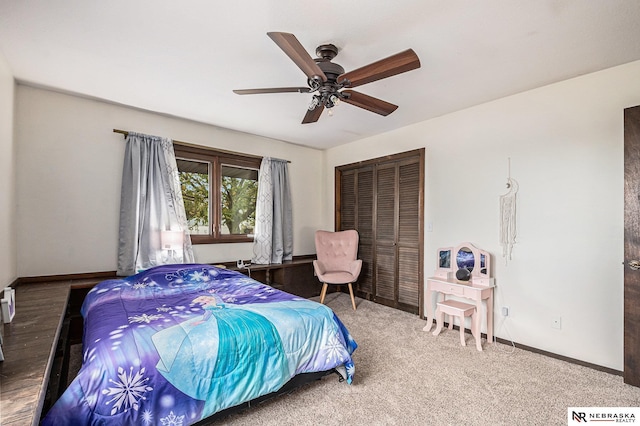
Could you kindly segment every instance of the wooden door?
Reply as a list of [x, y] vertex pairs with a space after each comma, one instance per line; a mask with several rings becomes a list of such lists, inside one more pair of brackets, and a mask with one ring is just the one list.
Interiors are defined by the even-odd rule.
[[423, 200], [422, 187], [421, 183], [424, 179], [419, 161], [402, 162], [398, 166], [398, 202], [399, 206], [398, 213], [397, 238], [398, 284], [397, 303], [404, 305], [415, 305], [415, 301], [419, 301], [417, 305], [422, 306], [423, 286], [420, 285], [422, 265], [421, 255], [423, 242], [421, 221]]
[[422, 312], [423, 276], [423, 215], [424, 149], [339, 167], [336, 168], [336, 230], [356, 229], [360, 234], [359, 256], [363, 261], [363, 268], [359, 279], [355, 286], [356, 294], [360, 297], [417, 314]]
[[397, 180], [397, 166], [394, 162], [377, 166], [375, 185], [376, 189], [375, 216], [375, 249], [374, 253], [375, 259], [374, 270], [375, 286], [374, 301], [387, 305], [393, 306], [397, 300], [397, 219], [398, 211]]
[[374, 237], [374, 220], [373, 216], [374, 190], [374, 168], [370, 166], [358, 169], [357, 174], [357, 202], [356, 204], [357, 226], [353, 228], [359, 231], [359, 258], [363, 260], [363, 266], [356, 287], [356, 291], [369, 296], [373, 293]]
[[362, 294], [366, 298], [370, 298], [373, 291], [373, 207], [374, 198], [373, 177], [374, 170], [371, 165], [359, 168], [347, 170], [336, 174], [336, 181], [338, 185], [336, 193], [340, 194], [339, 202], [336, 206], [337, 210], [336, 231], [352, 229], [358, 230], [359, 236], [358, 258], [364, 260], [359, 278], [354, 287], [356, 293]]
[[625, 260], [624, 281], [624, 382], [631, 385], [640, 386], [640, 106], [624, 110], [624, 126], [625, 202], [624, 256]]

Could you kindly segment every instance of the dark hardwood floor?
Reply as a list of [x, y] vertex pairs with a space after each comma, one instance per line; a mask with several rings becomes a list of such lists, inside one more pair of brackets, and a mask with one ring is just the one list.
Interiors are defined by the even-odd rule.
[[70, 330], [73, 316], [70, 307], [76, 308], [78, 299], [83, 298], [86, 291], [103, 278], [93, 279], [65, 280], [20, 283], [16, 287], [16, 312], [12, 323], [0, 325], [3, 329], [3, 341], [2, 348], [5, 359], [0, 365], [0, 424], [21, 426], [38, 424], [42, 412], [66, 384], [68, 361], [65, 361], [64, 352], [68, 347], [70, 339]]

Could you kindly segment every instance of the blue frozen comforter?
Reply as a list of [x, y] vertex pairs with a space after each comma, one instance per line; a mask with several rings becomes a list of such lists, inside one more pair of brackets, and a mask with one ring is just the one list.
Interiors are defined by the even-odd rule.
[[350, 356], [357, 346], [344, 326], [331, 310], [325, 306], [269, 287], [239, 273], [206, 265], [161, 265], [127, 278], [103, 281], [90, 291], [81, 307], [84, 320], [83, 365], [77, 377], [44, 418], [42, 425], [91, 425], [96, 424], [189, 425], [222, 410], [278, 390], [296, 374], [339, 369], [350, 384], [355, 370]]

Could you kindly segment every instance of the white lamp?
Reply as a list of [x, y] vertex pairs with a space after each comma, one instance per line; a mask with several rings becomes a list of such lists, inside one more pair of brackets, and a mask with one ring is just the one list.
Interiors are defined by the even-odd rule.
[[180, 250], [178, 251], [183, 251], [184, 236], [184, 232], [182, 231], [167, 230], [161, 232], [161, 242], [162, 250], [167, 250], [169, 255], [168, 260], [169, 263], [176, 263], [175, 255], [175, 251]]

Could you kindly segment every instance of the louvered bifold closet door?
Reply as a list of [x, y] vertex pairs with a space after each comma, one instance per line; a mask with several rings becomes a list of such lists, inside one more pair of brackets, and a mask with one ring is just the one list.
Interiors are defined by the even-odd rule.
[[372, 294], [373, 282], [373, 202], [374, 198], [373, 187], [373, 167], [365, 167], [360, 169], [344, 171], [340, 176], [340, 205], [339, 210], [340, 216], [337, 222], [339, 231], [354, 229], [359, 232], [359, 241], [358, 256], [363, 262], [359, 278], [355, 285], [356, 292], [362, 292], [361, 296], [367, 297]]
[[354, 289], [359, 297], [416, 314], [422, 312], [423, 275], [424, 187], [424, 150], [417, 150], [336, 167], [336, 230], [356, 229], [360, 236], [358, 257], [363, 260], [362, 271]]
[[376, 225], [375, 242], [375, 301], [383, 304], [394, 305], [396, 298], [396, 284], [397, 280], [396, 267], [396, 256], [397, 204], [397, 166], [393, 164], [382, 164], [377, 167], [375, 179], [376, 187], [375, 220]]
[[367, 167], [358, 170], [357, 177], [357, 184], [356, 229], [359, 233], [359, 249], [358, 256], [363, 262], [362, 268], [359, 279], [356, 286], [356, 290], [370, 296], [373, 292], [373, 271], [374, 257], [373, 253], [374, 241], [374, 222], [373, 218], [374, 188], [374, 174], [373, 167]]
[[342, 172], [340, 183], [340, 197], [339, 201], [340, 203], [339, 210], [340, 214], [339, 219], [340, 224], [337, 230], [341, 231], [342, 230], [355, 229], [356, 207], [356, 171], [353, 170]]
[[398, 294], [397, 301], [402, 304], [408, 305], [418, 308], [420, 299], [420, 271], [421, 267], [420, 256], [421, 235], [420, 212], [421, 201], [420, 184], [421, 180], [420, 165], [417, 160], [399, 164], [398, 173], [399, 177], [398, 190], [399, 199], [397, 249], [398, 263]]

